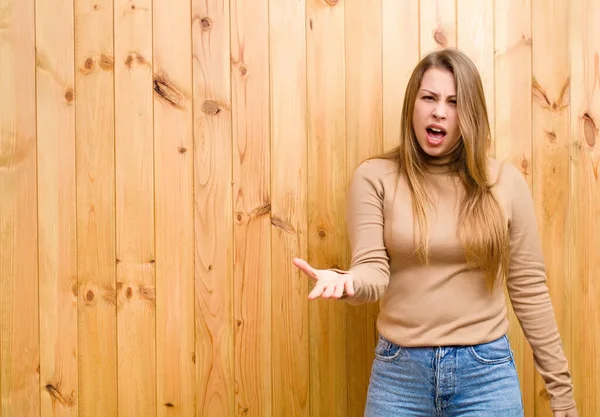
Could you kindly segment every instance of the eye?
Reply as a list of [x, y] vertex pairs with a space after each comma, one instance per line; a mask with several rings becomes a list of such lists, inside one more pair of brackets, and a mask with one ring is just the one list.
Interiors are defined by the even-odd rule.
[[427, 96], [423, 96], [422, 99], [427, 100], [433, 100], [433, 97], [429, 95], [425, 95]]

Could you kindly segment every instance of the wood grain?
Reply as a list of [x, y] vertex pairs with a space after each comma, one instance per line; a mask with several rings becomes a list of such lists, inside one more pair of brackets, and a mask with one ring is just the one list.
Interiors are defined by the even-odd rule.
[[271, 158], [270, 129], [269, 4], [268, 0], [258, 0], [251, 3], [241, 0], [230, 1], [231, 10], [232, 112], [233, 121], [234, 229], [234, 273], [235, 291], [234, 315], [236, 325], [235, 346], [236, 414], [246, 416], [263, 416], [272, 414], [272, 375], [273, 371], [271, 325], [272, 321], [271, 290]]
[[[533, 157], [531, 79], [531, 1], [510, 0], [502, 2], [494, 2], [495, 84], [494, 106], [495, 120], [495, 128], [494, 149], [491, 150], [496, 159], [502, 161], [506, 160], [520, 169], [531, 190], [533, 183], [532, 161]], [[508, 297], [508, 291], [505, 291], [510, 327], [508, 335], [513, 349], [522, 392], [525, 415], [534, 415], [534, 368], [531, 348], [524, 335]]]
[[118, 405], [119, 416], [156, 416], [156, 354], [154, 217], [154, 143], [153, 120], [152, 37], [152, 0], [115, 0], [114, 26], [115, 50], [115, 140], [116, 188], [117, 316], [118, 342]]
[[229, 2], [222, 0], [193, 0], [192, 7], [194, 137], [194, 184], [196, 313], [195, 311], [197, 388], [196, 395], [197, 416], [213, 415], [234, 416], [234, 377], [233, 268], [232, 155], [230, 45], [230, 19]]
[[[347, 183], [351, 179], [356, 168], [367, 158], [381, 153], [383, 149], [382, 81], [382, 5], [381, 0], [373, 1], [349, 1], [345, 7], [345, 62], [346, 82], [345, 87], [346, 107]], [[347, 305], [346, 345], [347, 369], [348, 416], [362, 416], [364, 411], [375, 347], [377, 340], [376, 320], [379, 310], [377, 302], [358, 306]], [[347, 262], [351, 261], [349, 253]]]
[[489, 153], [493, 155], [494, 147], [493, 143], [495, 126], [495, 116], [494, 112], [495, 94], [494, 27], [494, 0], [483, 0], [475, 2], [468, 0], [457, 0], [456, 5], [457, 47], [473, 61], [478, 70], [482, 80], [492, 137], [491, 149]]
[[153, 0], [154, 122], [155, 190], [156, 315], [157, 391], [157, 416], [193, 416], [196, 412], [195, 404], [196, 386], [194, 265], [194, 174], [194, 162], [191, 33], [191, 0], [172, 2], [168, 0]]
[[308, 279], [291, 264], [293, 257], [307, 258], [307, 135], [306, 120], [307, 114], [306, 87], [306, 5], [304, 0], [269, 2], [271, 105], [271, 153], [282, 157], [272, 159], [271, 205], [272, 245], [272, 328], [273, 376], [273, 415], [290, 416], [309, 416], [309, 366]]
[[[345, 221], [345, 199], [347, 183], [345, 109], [344, 24], [345, 2], [323, 2], [319, 0], [308, 0], [307, 5], [307, 18], [309, 23], [307, 38], [308, 165], [308, 262], [314, 267], [320, 269], [346, 265], [348, 261]], [[331, 300], [317, 299], [309, 302], [310, 359], [310, 414], [343, 417], [349, 414], [347, 393], [346, 320], [346, 303]]]
[[[233, 0], [55, 0], [0, 0], [0, 416], [229, 415], [353, 416], [362, 415], [376, 334], [377, 304], [357, 307], [330, 300], [307, 301], [312, 282], [290, 263], [294, 256], [305, 258], [316, 268], [347, 267], [350, 261], [345, 218], [348, 179], [363, 158], [397, 146], [406, 84], [417, 60], [432, 50], [457, 46], [471, 57], [481, 72], [493, 135], [490, 156], [513, 163], [526, 179], [534, 199], [554, 309], [573, 379], [580, 416], [595, 415], [599, 409], [600, 341], [598, 227], [600, 89], [600, 2], [596, 0]], [[534, 366], [534, 356], [508, 301], [511, 342], [521, 385], [526, 417], [551, 416], [547, 391]]]
[[569, 344], [570, 360], [576, 399], [580, 416], [592, 416], [600, 413], [600, 400], [597, 394], [600, 390], [600, 286], [598, 280], [600, 268], [600, 259], [598, 255], [600, 223], [600, 184], [599, 179], [600, 151], [599, 145], [600, 135], [600, 58], [600, 29], [597, 22], [600, 18], [600, 4], [596, 1], [579, 0], [570, 2], [571, 18], [569, 23], [570, 65], [571, 80], [570, 89], [570, 113], [569, 164], [570, 174], [569, 207], [567, 251], [569, 262], [567, 274], [569, 285], [570, 304], [557, 305], [559, 315], [569, 317], [570, 321], [564, 321], [565, 329], [563, 340]]
[[78, 279], [79, 410], [79, 416], [115, 415], [117, 411], [117, 370], [115, 224], [114, 93], [113, 54], [113, 1], [75, 0], [75, 45], [76, 139]]
[[[37, 132], [38, 148], [38, 185], [39, 261], [40, 357], [40, 372], [41, 416], [78, 416], [77, 277], [76, 200], [75, 144], [74, 41], [73, 1], [36, 1], [36, 25], [37, 125], [43, 127]], [[56, 25], [56, 14], [63, 16], [64, 24]]]
[[419, 59], [419, 20], [414, 18], [419, 14], [419, 0], [382, 0], [382, 20], [381, 24], [382, 38], [382, 102], [383, 150], [386, 151], [398, 146], [400, 138], [401, 117], [406, 87], [411, 74]]
[[38, 275], [38, 238], [36, 168], [37, 145], [36, 140], [36, 93], [34, 0], [1, 0], [0, 8], [0, 197], [0, 285], [0, 415], [6, 417], [24, 415], [36, 416], [40, 414], [39, 370], [40, 348], [39, 332]]
[[[572, 345], [568, 333], [573, 324], [569, 315], [570, 307], [571, 281], [565, 278], [568, 271], [567, 248], [565, 239], [569, 201], [569, 116], [570, 108], [569, 8], [567, 0], [553, 0], [550, 5], [547, 1], [533, 0], [532, 31], [534, 41], [532, 47], [532, 89], [533, 111], [532, 115], [534, 156], [533, 161], [533, 195], [547, 271], [547, 282], [555, 312], [558, 328], [564, 343], [565, 352], [568, 359], [572, 357]], [[548, 396], [541, 378], [536, 372], [535, 385], [535, 404], [536, 416], [552, 416]]]
[[420, 0], [420, 11], [419, 15], [420, 21], [420, 55], [421, 57], [436, 49], [441, 49], [447, 47], [457, 47], [456, 0]]

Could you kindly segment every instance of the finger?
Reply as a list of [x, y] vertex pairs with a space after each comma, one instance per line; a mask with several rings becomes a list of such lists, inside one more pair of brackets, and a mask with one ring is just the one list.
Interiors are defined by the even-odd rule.
[[355, 295], [355, 292], [352, 279], [349, 279], [345, 281], [345, 286], [347, 295], [351, 297]]
[[293, 264], [310, 277], [314, 279], [317, 279], [317, 273], [315, 269], [311, 266], [304, 260], [300, 258], [294, 258], [293, 260]]
[[338, 283], [335, 287], [335, 291], [333, 296], [336, 298], [340, 298], [343, 296], [345, 283], [341, 282], [343, 283]]
[[317, 282], [317, 286], [316, 284], [315, 286], [308, 296], [308, 299], [313, 300], [311, 299], [315, 299], [321, 296], [323, 292], [324, 288], [323, 284]]
[[335, 284], [330, 283], [325, 289], [325, 290], [322, 296], [324, 298], [329, 298], [333, 295], [336, 288], [335, 289]]

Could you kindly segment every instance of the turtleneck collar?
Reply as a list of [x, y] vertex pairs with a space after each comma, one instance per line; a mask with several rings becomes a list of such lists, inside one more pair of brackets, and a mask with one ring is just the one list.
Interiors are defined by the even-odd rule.
[[447, 154], [440, 156], [433, 157], [421, 150], [420, 151], [421, 156], [424, 166], [426, 172], [442, 174], [443, 173], [457, 173], [460, 159], [462, 156], [463, 144], [462, 140], [459, 140], [454, 148], [450, 150]]

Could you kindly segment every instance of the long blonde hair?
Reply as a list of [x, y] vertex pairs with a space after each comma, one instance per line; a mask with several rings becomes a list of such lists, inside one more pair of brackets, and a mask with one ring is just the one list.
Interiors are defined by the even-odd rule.
[[424, 184], [424, 175], [427, 165], [427, 156], [418, 143], [413, 127], [412, 119], [416, 97], [426, 70], [434, 67], [449, 70], [454, 76], [456, 84], [458, 121], [461, 134], [458, 146], [453, 152], [452, 160], [464, 188], [464, 194], [461, 202], [458, 223], [458, 236], [464, 248], [467, 261], [471, 266], [481, 268], [491, 289], [498, 280], [504, 280], [508, 271], [509, 257], [509, 237], [505, 216], [502, 208], [492, 191], [493, 184], [488, 175], [487, 153], [491, 140], [489, 121], [483, 88], [480, 76], [475, 65], [464, 53], [452, 48], [435, 51], [424, 57], [415, 68], [408, 82], [401, 117], [401, 130], [399, 146], [382, 157], [397, 160], [400, 173], [405, 175], [412, 195], [413, 207], [420, 233], [420, 242], [417, 246], [417, 254], [427, 264], [429, 248], [429, 236], [425, 205], [429, 201]]

